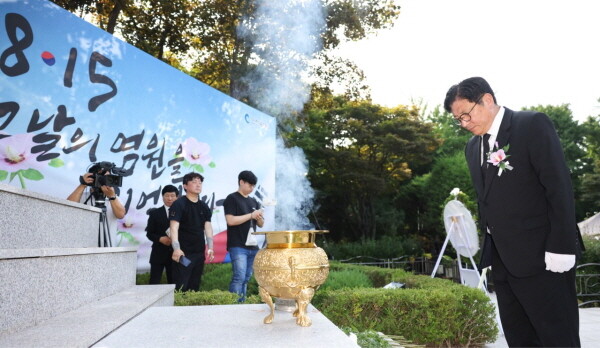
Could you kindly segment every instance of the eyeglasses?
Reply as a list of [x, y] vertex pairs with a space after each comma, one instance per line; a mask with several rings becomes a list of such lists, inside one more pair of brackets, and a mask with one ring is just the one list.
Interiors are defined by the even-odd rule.
[[461, 126], [463, 121], [465, 122], [469, 122], [471, 120], [471, 116], [470, 114], [479, 103], [481, 100], [483, 96], [483, 95], [479, 97], [473, 106], [469, 111], [470, 112], [462, 113], [457, 117], [454, 118], [454, 121], [456, 125]]

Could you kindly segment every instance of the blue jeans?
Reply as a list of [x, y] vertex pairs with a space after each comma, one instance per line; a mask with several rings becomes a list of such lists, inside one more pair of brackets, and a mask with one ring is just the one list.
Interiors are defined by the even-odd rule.
[[233, 272], [232, 279], [229, 286], [229, 292], [236, 293], [240, 296], [238, 302], [244, 302], [246, 298], [247, 284], [253, 272], [253, 265], [254, 259], [258, 251], [257, 249], [248, 249], [241, 247], [231, 247], [229, 250]]

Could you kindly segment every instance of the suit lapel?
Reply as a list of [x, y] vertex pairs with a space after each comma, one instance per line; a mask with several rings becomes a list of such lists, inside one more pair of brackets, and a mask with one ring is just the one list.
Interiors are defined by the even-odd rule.
[[[499, 132], [496, 138], [497, 148], [494, 143], [491, 152], [497, 151], [499, 148], [503, 148], [507, 143], [510, 136], [510, 127], [512, 119], [514, 112], [506, 107], [502, 122], [500, 126]], [[486, 179], [484, 187], [484, 193], [483, 197], [485, 198], [494, 180], [498, 175], [499, 168], [496, 166], [490, 164], [487, 169], [486, 174]], [[485, 160], [487, 161], [487, 157]]]

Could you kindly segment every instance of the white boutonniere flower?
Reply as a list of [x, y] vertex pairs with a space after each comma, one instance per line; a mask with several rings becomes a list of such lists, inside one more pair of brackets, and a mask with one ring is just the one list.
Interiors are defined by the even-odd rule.
[[500, 176], [506, 170], [508, 171], [514, 168], [509, 164], [508, 157], [511, 157], [507, 153], [510, 147], [508, 144], [500, 150], [498, 147], [498, 141], [495, 144], [496, 151], [488, 153], [488, 158], [487, 162], [495, 166], [499, 167], [498, 176]]

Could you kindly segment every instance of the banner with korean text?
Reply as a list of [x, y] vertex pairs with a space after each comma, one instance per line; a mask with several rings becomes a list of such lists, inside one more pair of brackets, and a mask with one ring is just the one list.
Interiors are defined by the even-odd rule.
[[[119, 221], [117, 230], [112, 232], [112, 246], [138, 246], [138, 271], [147, 270], [151, 243], [145, 236], [148, 209], [162, 205], [161, 188], [170, 183], [181, 189], [182, 175], [192, 171], [201, 173], [205, 178], [201, 197], [213, 211], [212, 225], [215, 232], [216, 262], [227, 261], [224, 241], [226, 225], [221, 203], [228, 194], [237, 190], [237, 175], [242, 170], [252, 170], [259, 179], [255, 195], [261, 202], [275, 197], [275, 119], [240, 102], [200, 82], [88, 23], [48, 1], [42, 0], [14, 1], [0, 0], [0, 182], [65, 199], [79, 183], [79, 176], [85, 173], [93, 162], [107, 161], [125, 169], [119, 196], [127, 210], [127, 216]], [[272, 229], [274, 213], [267, 208], [264, 230]]]

